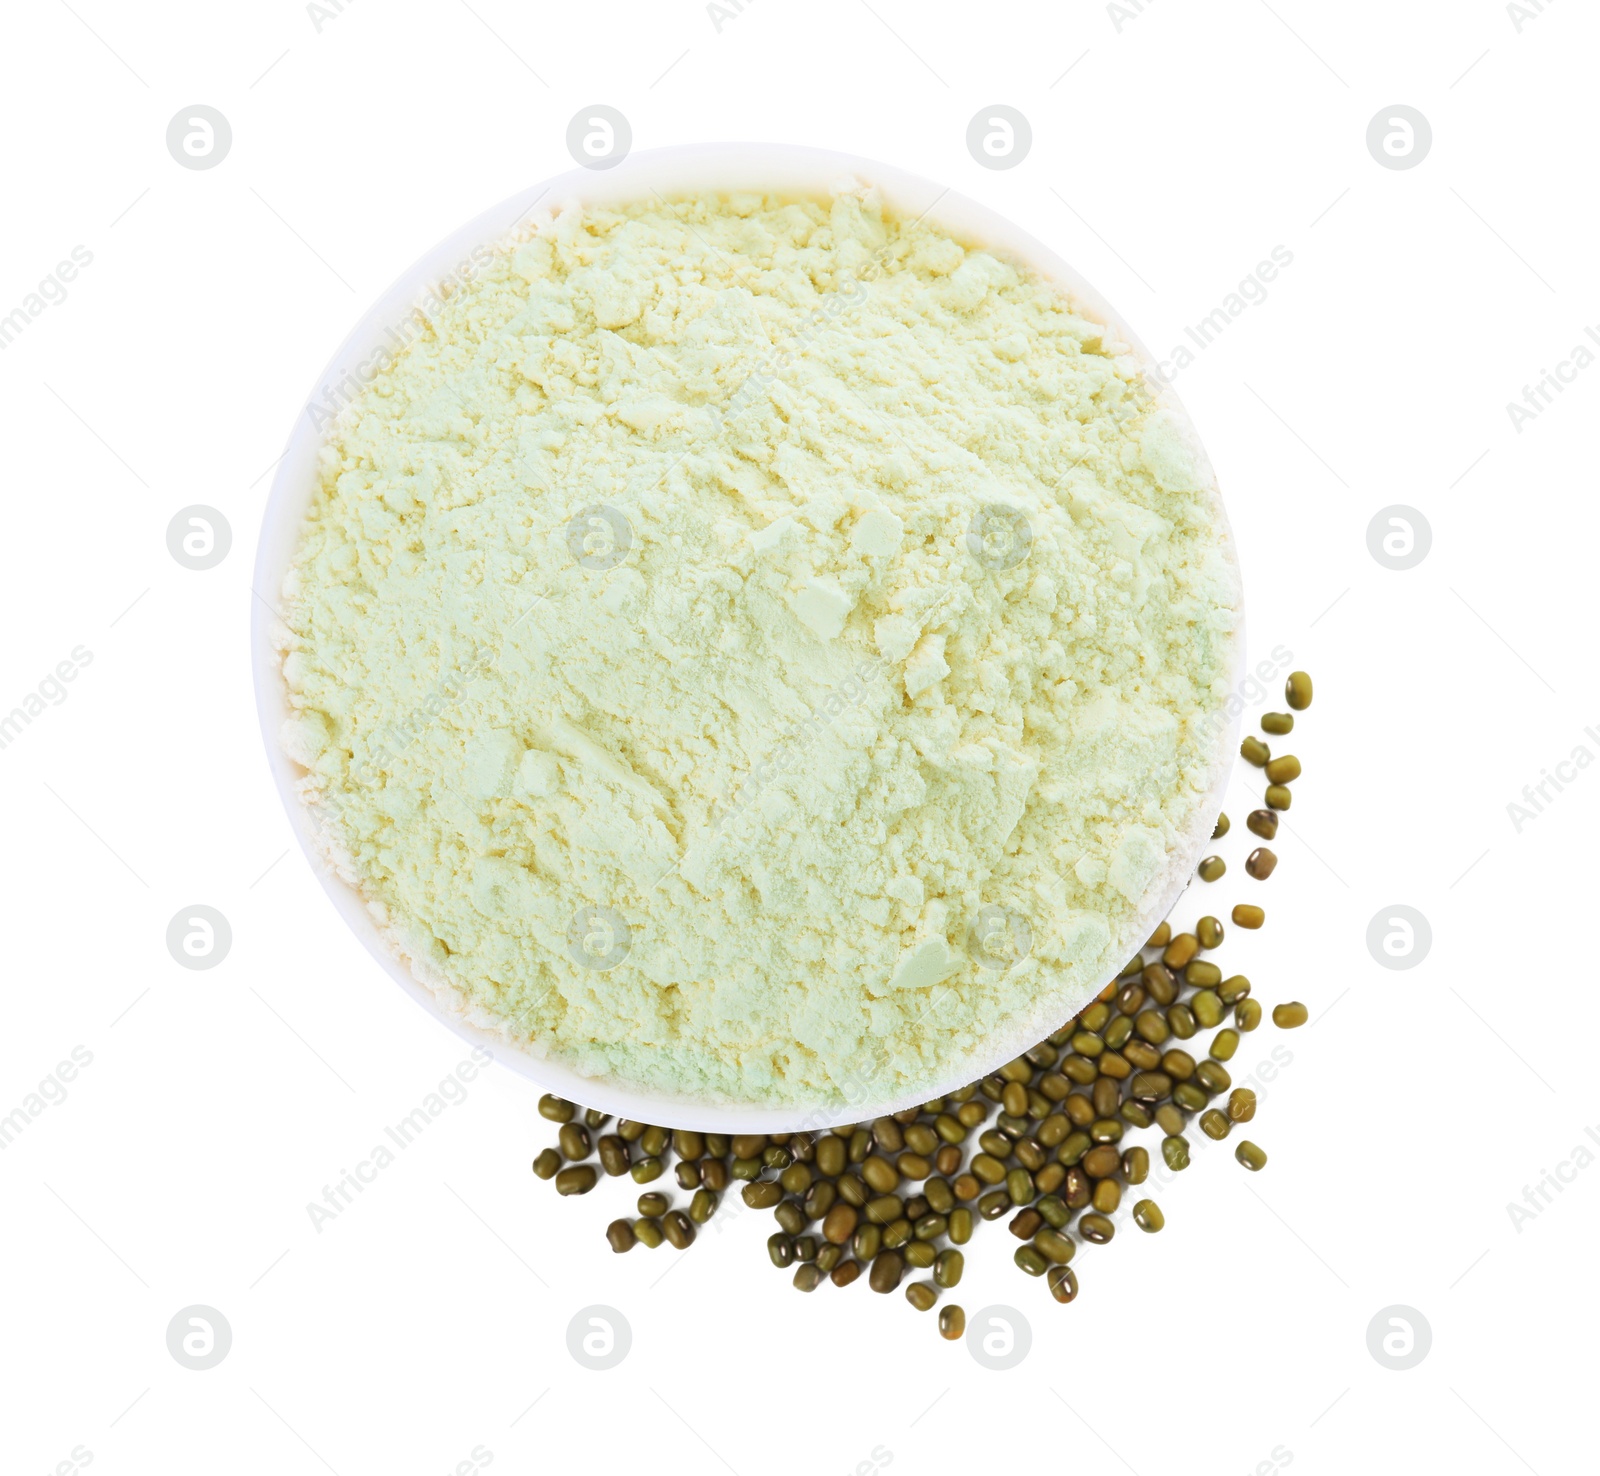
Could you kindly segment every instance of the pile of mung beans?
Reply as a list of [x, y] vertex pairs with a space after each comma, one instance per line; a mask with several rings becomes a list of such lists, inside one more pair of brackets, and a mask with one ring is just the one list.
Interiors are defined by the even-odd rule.
[[[539, 1152], [532, 1169], [563, 1195], [586, 1195], [603, 1177], [630, 1176], [642, 1189], [671, 1174], [690, 1202], [680, 1210], [661, 1189], [644, 1188], [635, 1217], [611, 1221], [605, 1235], [614, 1251], [689, 1247], [735, 1181], [748, 1208], [772, 1210], [778, 1228], [767, 1241], [768, 1257], [805, 1293], [827, 1280], [842, 1288], [863, 1277], [875, 1292], [892, 1293], [909, 1273], [929, 1273], [905, 1287], [907, 1302], [925, 1312], [963, 1279], [966, 1246], [978, 1221], [1008, 1218], [1016, 1265], [1064, 1305], [1079, 1295], [1073, 1262], [1080, 1242], [1110, 1242], [1125, 1192], [1145, 1184], [1151, 1167], [1147, 1148], [1123, 1143], [1130, 1130], [1161, 1129], [1161, 1157], [1173, 1173], [1189, 1167], [1191, 1118], [1208, 1138], [1221, 1141], [1256, 1115], [1254, 1091], [1233, 1085], [1226, 1064], [1264, 1015], [1246, 976], [1226, 976], [1211, 957], [1226, 935], [1222, 921], [1209, 914], [1180, 934], [1164, 922], [1094, 1001], [1045, 1040], [989, 1076], [949, 1095], [873, 1121], [791, 1133], [724, 1135], [619, 1120], [548, 1094], [539, 1100], [539, 1113], [559, 1126], [558, 1145]], [[1251, 735], [1241, 745], [1242, 757], [1266, 773], [1265, 807], [1249, 813], [1246, 826], [1260, 841], [1272, 843], [1302, 766], [1292, 754], [1274, 757], [1265, 741]], [[1288, 712], [1264, 714], [1262, 732], [1284, 738], [1313, 699], [1311, 678], [1296, 670], [1285, 684]], [[1153, 1198], [1135, 1198], [1131, 1221], [1147, 1234], [1161, 1231], [1166, 1217]], [[1256, 882], [1273, 876], [1279, 858], [1265, 844], [1251, 851], [1243, 869]], [[951, 1341], [964, 1336], [965, 1311], [949, 1302], [938, 1313], [939, 1332]], [[1271, 1011], [1275, 1026], [1295, 1029], [1309, 1018], [1305, 1004], [1286, 1001]], [[1245, 903], [1231, 909], [1233, 925], [1256, 930], [1266, 921], [1263, 907]], [[1254, 1173], [1268, 1157], [1253, 1141], [1240, 1139], [1234, 1158]], [[1215, 883], [1227, 872], [1222, 858], [1211, 855], [1197, 867], [1202, 882]], [[1184, 1046], [1202, 1031], [1213, 1031], [1202, 1060]], [[1212, 838], [1226, 836], [1231, 822], [1222, 814]]]

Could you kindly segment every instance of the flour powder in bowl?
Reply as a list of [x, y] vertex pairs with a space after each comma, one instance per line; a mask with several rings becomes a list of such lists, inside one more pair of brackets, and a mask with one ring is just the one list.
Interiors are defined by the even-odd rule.
[[1145, 380], [1137, 353], [1054, 282], [851, 179], [827, 193], [703, 191], [536, 209], [382, 355], [327, 423], [275, 633], [289, 712], [280, 734], [330, 864], [359, 894], [391, 947], [448, 1011], [510, 1047], [612, 1090], [791, 1114], [922, 1099], [989, 1068], [1080, 1009], [1139, 945], [1192, 863], [1214, 815], [1241, 606], [1236, 561], [1211, 474], [1180, 412]]

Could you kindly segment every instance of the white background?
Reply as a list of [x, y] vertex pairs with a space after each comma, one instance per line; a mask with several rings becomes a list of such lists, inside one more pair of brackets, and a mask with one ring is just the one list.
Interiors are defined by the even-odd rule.
[[[0, 315], [81, 244], [94, 261], [0, 353], [7, 454], [0, 710], [9, 710], [80, 644], [94, 659], [0, 757], [8, 950], [0, 1031], [0, 1115], [80, 1046], [94, 1061], [0, 1153], [0, 1469], [30, 1476], [90, 1454], [98, 1472], [439, 1473], [467, 1469], [790, 1473], [947, 1470], [987, 1452], [1088, 1473], [1590, 1470], [1598, 1164], [1518, 1230], [1505, 1207], [1600, 1126], [1591, 1062], [1593, 851], [1600, 773], [1587, 768], [1518, 833], [1506, 806], [1581, 743], [1595, 755], [1593, 369], [1519, 434], [1505, 408], [1596, 324], [1593, 69], [1600, 19], [1575, 0], [1518, 23], [1499, 2], [1159, 1], [1117, 22], [1103, 5], [758, 0], [717, 29], [701, 3], [528, 7], [501, 0], [362, 1], [317, 24], [295, 3], [40, 3], [7, 13]], [[1252, 1178], [1216, 1145], [1165, 1188], [1166, 1232], [1082, 1250], [1080, 1300], [1065, 1309], [1014, 1268], [1002, 1226], [979, 1227], [958, 1301], [1019, 1308], [1034, 1339], [1018, 1368], [989, 1372], [901, 1299], [827, 1287], [803, 1299], [765, 1261], [768, 1214], [739, 1214], [691, 1250], [611, 1256], [600, 1233], [628, 1198], [620, 1186], [562, 1202], [527, 1167], [550, 1137], [529, 1082], [492, 1070], [320, 1235], [304, 1208], [465, 1056], [457, 1041], [400, 995], [345, 931], [292, 843], [260, 750], [248, 678], [249, 567], [271, 466], [314, 375], [364, 307], [415, 255], [488, 204], [568, 167], [567, 121], [597, 101], [623, 110], [639, 147], [703, 139], [794, 140], [887, 160], [977, 196], [1056, 247], [1164, 354], [1280, 244], [1295, 261], [1177, 382], [1217, 465], [1242, 546], [1256, 655], [1285, 644], [1319, 684], [1293, 744], [1305, 763], [1261, 935], [1227, 946], [1265, 1001], [1306, 1000], [1313, 1025], [1247, 1037], [1236, 1078], [1275, 1045], [1292, 1051], [1251, 1130], [1272, 1161]], [[212, 972], [181, 970], [165, 949], [167, 920], [197, 902], [228, 916], [233, 950]], [[224, 511], [235, 545], [214, 571], [186, 571], [166, 551], [168, 519], [192, 502]], [[1032, 121], [1033, 152], [1011, 171], [981, 169], [964, 146], [969, 118], [1002, 102]], [[233, 150], [214, 170], [179, 169], [164, 145], [169, 118], [198, 102], [229, 118]], [[1419, 168], [1382, 169], [1365, 146], [1369, 119], [1396, 102], [1425, 113], [1435, 142]], [[622, 1311], [634, 1342], [614, 1371], [584, 1370], [567, 1353], [568, 1319], [596, 1302]], [[1429, 918], [1432, 952], [1410, 971], [1380, 969], [1365, 945], [1369, 919], [1398, 902]], [[226, 1315], [233, 1348], [210, 1372], [183, 1369], [165, 1346], [173, 1313], [198, 1302]], [[1420, 1310], [1434, 1339], [1418, 1367], [1395, 1373], [1368, 1353], [1367, 1324], [1391, 1303]], [[1424, 513], [1433, 549], [1406, 573], [1368, 554], [1368, 521], [1390, 503]], [[1242, 825], [1213, 911], [1241, 896]]]

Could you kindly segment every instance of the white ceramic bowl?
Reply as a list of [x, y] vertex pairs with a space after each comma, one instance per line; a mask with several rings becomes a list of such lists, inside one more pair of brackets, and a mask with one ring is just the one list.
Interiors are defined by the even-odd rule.
[[[978, 203], [926, 180], [867, 159], [791, 145], [719, 144], [672, 147], [631, 155], [615, 168], [571, 171], [505, 200], [444, 239], [399, 277], [358, 322], [319, 379], [292, 429], [267, 502], [254, 572], [252, 651], [258, 711], [270, 767], [300, 844], [335, 906], [378, 963], [405, 992], [458, 1035], [548, 1091], [618, 1116], [701, 1131], [769, 1132], [869, 1119], [925, 1101], [993, 1071], [1051, 1032], [1110, 980], [1109, 973], [1088, 995], [1043, 997], [1034, 1015], [948, 1076], [890, 1100], [852, 1102], [830, 1111], [706, 1102], [578, 1074], [558, 1061], [532, 1054], [450, 1012], [381, 934], [360, 893], [329, 866], [316, 839], [316, 823], [295, 789], [304, 772], [282, 750], [279, 734], [289, 708], [266, 600], [277, 601], [316, 483], [315, 460], [322, 437], [312, 407], [388, 342], [386, 334], [438, 285], [459, 275], [475, 251], [504, 239], [537, 207], [610, 206], [653, 196], [756, 189], [801, 198], [828, 199], [831, 185], [849, 180], [875, 186], [898, 213], [927, 219], [959, 239], [1022, 263], [1063, 289], [1083, 316], [1101, 323], [1142, 364], [1155, 400], [1189, 429], [1188, 417], [1155, 368], [1155, 360], [1094, 289], [1042, 243]], [[1165, 880], [1135, 932], [1148, 937], [1183, 893], [1216, 822], [1236, 748], [1238, 720], [1219, 713], [1212, 785], [1183, 846], [1169, 855]], [[1234, 551], [1224, 512], [1208, 464], [1206, 474], [1227, 548]], [[1237, 689], [1244, 649], [1242, 620], [1235, 637], [1233, 688]]]

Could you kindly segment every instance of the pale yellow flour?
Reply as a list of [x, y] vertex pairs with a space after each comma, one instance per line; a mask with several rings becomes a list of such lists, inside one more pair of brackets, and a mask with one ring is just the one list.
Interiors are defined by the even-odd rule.
[[1234, 646], [1237, 577], [1207, 470], [1166, 411], [1151, 409], [1130, 356], [1039, 278], [848, 191], [823, 204], [739, 196], [556, 215], [501, 251], [347, 407], [330, 432], [300, 554], [285, 587], [284, 671], [296, 715], [284, 731], [337, 858], [422, 979], [472, 1019], [590, 1074], [711, 1099], [810, 1105], [912, 1092], [955, 1070], [996, 1033], [1030, 1021], [1048, 1033], [1141, 941], [1132, 928], [1163, 886], [1213, 775]]

